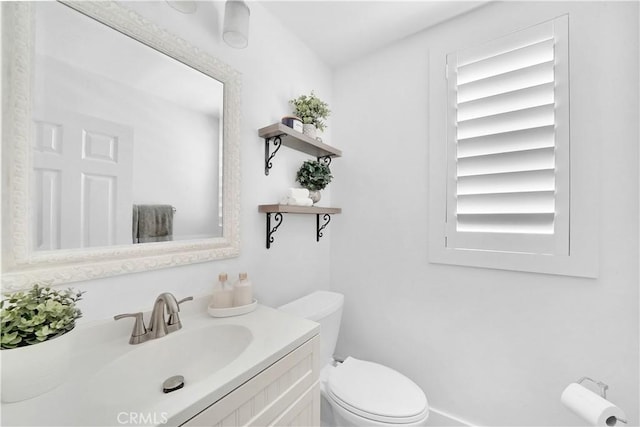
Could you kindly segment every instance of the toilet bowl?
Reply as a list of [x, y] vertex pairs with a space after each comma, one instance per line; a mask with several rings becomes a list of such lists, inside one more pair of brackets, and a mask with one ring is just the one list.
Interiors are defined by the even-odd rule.
[[330, 408], [322, 408], [322, 425], [354, 426], [425, 426], [428, 418], [429, 408], [427, 399], [423, 391], [410, 379], [398, 372], [381, 364], [349, 357], [341, 363], [332, 359], [338, 335], [344, 299], [342, 294], [325, 291], [318, 291], [279, 307], [280, 310], [320, 323], [321, 359], [324, 364], [320, 374], [320, 386], [323, 404], [327, 402]]

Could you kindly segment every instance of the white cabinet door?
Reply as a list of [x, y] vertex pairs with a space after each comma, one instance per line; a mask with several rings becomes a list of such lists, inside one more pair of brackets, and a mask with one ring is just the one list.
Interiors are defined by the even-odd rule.
[[305, 393], [274, 421], [271, 425], [276, 426], [300, 427], [319, 426], [320, 414], [320, 396], [319, 383], [317, 383]]
[[214, 404], [186, 422], [183, 426], [206, 426], [210, 427], [287, 425], [296, 426], [320, 426], [319, 357], [319, 336], [311, 339]]

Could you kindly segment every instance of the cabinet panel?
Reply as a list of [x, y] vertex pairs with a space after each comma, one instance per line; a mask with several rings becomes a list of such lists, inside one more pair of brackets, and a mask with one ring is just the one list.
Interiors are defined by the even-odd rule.
[[320, 394], [319, 383], [317, 382], [308, 390], [295, 402], [270, 425], [277, 426], [300, 427], [319, 426], [320, 412]]
[[[317, 386], [319, 374], [319, 337], [317, 336], [302, 345], [226, 396], [185, 423], [184, 426], [261, 426], [270, 425], [283, 416], [294, 405], [305, 405], [299, 401], [308, 395], [312, 398], [314, 393], [318, 395], [317, 421], [312, 421], [304, 425], [319, 425], [319, 390]], [[310, 415], [303, 415], [312, 418], [315, 414], [312, 410]], [[298, 413], [305, 409], [300, 406]]]

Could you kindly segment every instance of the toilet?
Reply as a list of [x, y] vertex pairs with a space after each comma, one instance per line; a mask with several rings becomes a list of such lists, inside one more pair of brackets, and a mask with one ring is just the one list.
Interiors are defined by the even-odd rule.
[[320, 375], [320, 384], [322, 399], [322, 425], [341, 426], [425, 426], [430, 412], [426, 396], [419, 386], [405, 376], [390, 368], [380, 364], [348, 357], [341, 363], [334, 360], [333, 355], [338, 337], [344, 300], [344, 296], [338, 293], [325, 291], [318, 291], [279, 307], [279, 310], [320, 323], [321, 355], [322, 369]]

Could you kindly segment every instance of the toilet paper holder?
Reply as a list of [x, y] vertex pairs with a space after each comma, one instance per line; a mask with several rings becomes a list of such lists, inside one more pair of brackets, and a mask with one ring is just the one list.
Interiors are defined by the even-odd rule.
[[[599, 389], [601, 397], [606, 400], [606, 393], [609, 387], [607, 384], [601, 381], [597, 381], [591, 378], [584, 376], [577, 381], [577, 384], [581, 384], [585, 381], [589, 381], [597, 385]], [[616, 418], [619, 421], [623, 423], [627, 424], [627, 420]]]
[[599, 387], [601, 397], [605, 399], [606, 399], [606, 391], [608, 390], [609, 386], [601, 381], [596, 381], [588, 377], [584, 376], [577, 381], [578, 384], [582, 384], [582, 382], [586, 381], [590, 381], [595, 384]]

